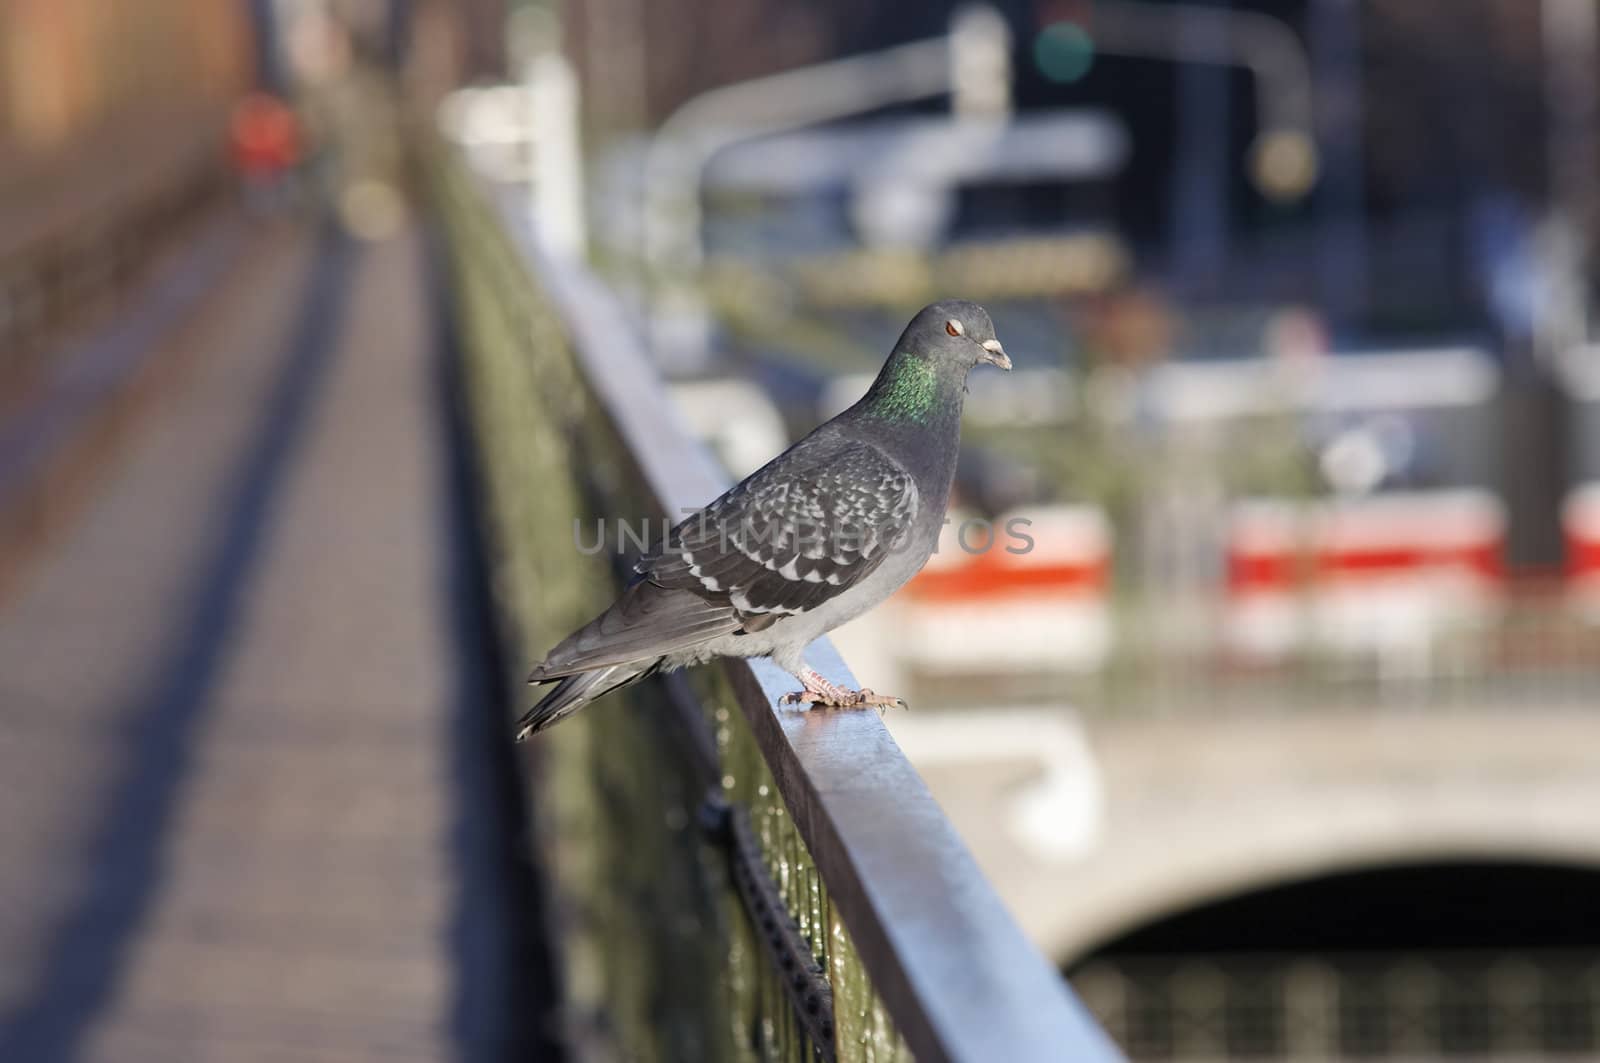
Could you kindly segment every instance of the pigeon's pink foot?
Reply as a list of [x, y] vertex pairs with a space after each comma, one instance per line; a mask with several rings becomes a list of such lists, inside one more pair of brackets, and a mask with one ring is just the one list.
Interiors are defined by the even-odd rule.
[[867, 689], [856, 691], [833, 684], [814, 670], [808, 670], [798, 676], [805, 687], [802, 691], [789, 693], [780, 698], [779, 704], [785, 706], [808, 704], [832, 708], [906, 707], [906, 703], [900, 698], [876, 694]]

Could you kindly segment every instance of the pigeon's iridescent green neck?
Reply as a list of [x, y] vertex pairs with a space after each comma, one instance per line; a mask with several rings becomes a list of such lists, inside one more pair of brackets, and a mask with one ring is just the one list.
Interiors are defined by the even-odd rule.
[[939, 391], [936, 368], [926, 360], [897, 351], [868, 396], [867, 407], [875, 414], [887, 420], [908, 421], [926, 421], [937, 404]]

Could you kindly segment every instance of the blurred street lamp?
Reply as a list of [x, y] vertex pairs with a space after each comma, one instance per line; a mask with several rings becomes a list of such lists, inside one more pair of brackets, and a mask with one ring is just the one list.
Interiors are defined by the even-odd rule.
[[[650, 306], [651, 345], [659, 358], [687, 367], [703, 359], [709, 318], [692, 280], [704, 261], [699, 194], [704, 170], [718, 151], [742, 141], [951, 92], [956, 111], [983, 121], [1003, 121], [1010, 111], [1009, 37], [997, 13], [965, 7], [952, 19], [951, 34], [720, 87], [690, 99], [668, 117], [650, 143], [644, 167], [644, 250]], [[996, 78], [1006, 82], [1003, 87], [988, 83]]]
[[950, 80], [953, 112], [958, 118], [977, 118], [1004, 119], [1011, 112], [1011, 55], [1012, 37], [1008, 23], [998, 11], [986, 5], [973, 4], [958, 9], [952, 21], [949, 39]]
[[728, 148], [709, 165], [702, 187], [758, 197], [804, 195], [822, 188], [850, 188], [849, 214], [852, 226], [868, 246], [921, 250], [935, 245], [946, 231], [955, 207], [955, 188], [969, 183], [1010, 184], [1104, 180], [1121, 170], [1129, 154], [1128, 136], [1121, 122], [1108, 112], [1080, 109], [1068, 111], [1030, 112], [1007, 122], [951, 121], [946, 117], [890, 117], [784, 133]]
[[1252, 180], [1266, 197], [1278, 202], [1292, 202], [1304, 197], [1316, 182], [1318, 171], [1318, 154], [1314, 141], [1304, 133], [1297, 130], [1271, 130], [1260, 135], [1251, 147], [1250, 168]]
[[1063, 21], [1044, 27], [1034, 44], [1035, 59], [1045, 77], [1058, 81], [1073, 81], [1087, 72], [1095, 54], [1244, 68], [1253, 75], [1260, 132], [1250, 150], [1252, 179], [1265, 197], [1280, 202], [1303, 198], [1317, 181], [1319, 166], [1313, 123], [1311, 66], [1305, 51], [1293, 30], [1283, 20], [1256, 12], [1217, 8], [1160, 5], [1139, 0], [1096, 0], [1090, 27]]

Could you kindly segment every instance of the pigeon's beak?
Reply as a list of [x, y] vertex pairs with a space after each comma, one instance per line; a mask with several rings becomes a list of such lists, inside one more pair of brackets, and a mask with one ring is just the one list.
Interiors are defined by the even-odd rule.
[[1009, 372], [1012, 368], [1012, 363], [998, 340], [988, 340], [981, 345], [985, 353], [980, 360]]

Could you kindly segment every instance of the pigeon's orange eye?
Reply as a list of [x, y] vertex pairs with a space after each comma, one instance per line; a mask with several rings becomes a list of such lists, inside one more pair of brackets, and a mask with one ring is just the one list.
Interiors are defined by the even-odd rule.
[[946, 330], [949, 335], [953, 337], [958, 337], [964, 334], [964, 330], [960, 322], [952, 319], [947, 321], [946, 326]]

